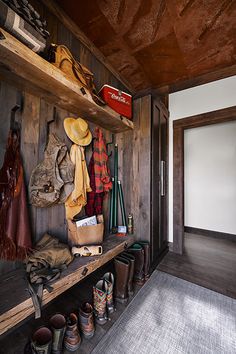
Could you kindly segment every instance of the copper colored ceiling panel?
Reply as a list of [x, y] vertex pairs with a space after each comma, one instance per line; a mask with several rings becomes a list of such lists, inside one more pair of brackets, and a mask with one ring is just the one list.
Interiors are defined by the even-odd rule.
[[141, 50], [134, 55], [138, 61], [142, 66], [142, 68], [148, 77], [152, 82], [161, 82], [165, 84], [169, 82], [188, 78], [188, 75], [184, 61], [175, 36], [174, 31], [167, 36], [159, 40], [147, 47]]
[[102, 0], [84, 1], [64, 0], [57, 1], [64, 10], [88, 37], [100, 50], [111, 64], [132, 86], [136, 91], [152, 87], [156, 88], [176, 84], [196, 78], [205, 73], [213, 73], [219, 69], [229, 67], [236, 64], [236, 0], [230, 0]]

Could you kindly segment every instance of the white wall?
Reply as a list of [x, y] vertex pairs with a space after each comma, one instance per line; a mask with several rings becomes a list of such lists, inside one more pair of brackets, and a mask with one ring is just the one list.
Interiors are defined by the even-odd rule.
[[227, 233], [236, 234], [236, 121], [226, 123], [207, 126], [186, 130], [184, 136], [185, 149], [184, 160], [185, 165], [184, 169], [185, 177], [185, 226]]
[[179, 119], [190, 116], [225, 108], [236, 105], [236, 76], [210, 83], [174, 93], [169, 95], [169, 105], [170, 117], [169, 136], [170, 140], [169, 147], [169, 241], [173, 242], [173, 120]]

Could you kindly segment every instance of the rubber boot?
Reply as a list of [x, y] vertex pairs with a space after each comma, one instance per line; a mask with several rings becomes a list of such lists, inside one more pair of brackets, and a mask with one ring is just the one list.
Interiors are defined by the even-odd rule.
[[107, 283], [107, 306], [108, 314], [112, 314], [115, 310], [113, 298], [114, 280], [114, 275], [110, 272], [104, 274], [103, 278]]
[[79, 318], [80, 326], [83, 336], [88, 339], [93, 337], [95, 331], [93, 313], [93, 308], [91, 304], [87, 302], [86, 302], [82, 304], [79, 310]]
[[50, 323], [52, 330], [53, 334], [52, 349], [52, 354], [61, 354], [63, 349], [63, 342], [66, 326], [66, 321], [65, 317], [61, 314], [56, 314], [50, 318]]
[[129, 275], [130, 261], [127, 259], [120, 256], [118, 256], [114, 259], [115, 271], [116, 275], [115, 290], [115, 300], [118, 302], [122, 303], [126, 303], [128, 300], [128, 281]]
[[81, 338], [78, 329], [78, 320], [77, 316], [73, 313], [71, 313], [68, 318], [67, 321], [67, 325], [64, 340], [64, 346], [67, 350], [72, 352], [76, 351], [79, 347], [81, 343]]
[[31, 350], [32, 354], [51, 354], [52, 342], [52, 333], [49, 328], [45, 327], [40, 327], [42, 328], [37, 329], [33, 335], [32, 337], [31, 344]]
[[100, 324], [102, 325], [106, 323], [108, 319], [107, 314], [106, 304], [107, 292], [107, 282], [103, 279], [97, 282], [96, 286], [93, 287], [93, 300], [95, 315], [96, 323]]
[[128, 282], [127, 286], [128, 294], [129, 297], [133, 295], [134, 293], [134, 285], [133, 281], [134, 275], [135, 257], [130, 253], [126, 252], [123, 252], [121, 255], [121, 257], [128, 259], [130, 262], [130, 266], [129, 273]]
[[132, 245], [127, 251], [132, 254], [135, 258], [134, 273], [134, 282], [138, 284], [139, 285], [143, 285], [144, 283], [144, 271], [143, 273], [144, 265], [144, 250], [142, 246], [138, 243], [136, 243]]
[[150, 243], [147, 241], [139, 241], [138, 243], [143, 247], [144, 251], [144, 269], [143, 267], [144, 274], [144, 278], [145, 282], [150, 276], [150, 272], [149, 274], [150, 268]]

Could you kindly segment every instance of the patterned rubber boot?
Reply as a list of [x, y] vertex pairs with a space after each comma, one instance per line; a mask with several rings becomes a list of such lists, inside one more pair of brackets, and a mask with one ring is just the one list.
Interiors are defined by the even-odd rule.
[[73, 313], [71, 313], [68, 318], [67, 320], [67, 324], [64, 341], [64, 346], [67, 350], [72, 352], [76, 351], [79, 347], [81, 343], [81, 338], [78, 329], [78, 320], [77, 316]]
[[62, 354], [63, 346], [63, 342], [66, 326], [66, 321], [65, 317], [61, 314], [56, 314], [50, 318], [50, 324], [52, 329], [53, 335], [52, 350], [52, 354]]
[[45, 327], [42, 327], [37, 330], [34, 333], [32, 337], [31, 344], [31, 351], [29, 351], [33, 354], [51, 354], [52, 342], [52, 333], [49, 328]]
[[97, 323], [102, 325], [106, 323], [108, 319], [107, 314], [106, 304], [107, 294], [107, 282], [103, 279], [97, 282], [96, 286], [93, 287], [93, 301], [96, 321]]
[[107, 283], [107, 306], [108, 314], [112, 314], [115, 310], [113, 298], [114, 280], [114, 275], [110, 272], [104, 274], [103, 278]]
[[79, 310], [79, 318], [80, 326], [82, 333], [85, 338], [92, 338], [94, 334], [95, 330], [93, 312], [93, 308], [91, 304], [87, 302], [86, 302], [82, 304]]

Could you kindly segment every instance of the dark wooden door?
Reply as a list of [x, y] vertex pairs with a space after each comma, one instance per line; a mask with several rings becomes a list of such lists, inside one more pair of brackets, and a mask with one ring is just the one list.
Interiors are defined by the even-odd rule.
[[151, 233], [152, 255], [152, 262], [156, 263], [167, 247], [167, 240], [168, 226], [167, 219], [168, 197], [168, 111], [164, 105], [158, 100], [153, 100], [152, 125], [152, 149], [151, 153], [152, 159], [152, 179], [151, 202], [151, 212], [152, 216], [151, 220]]

